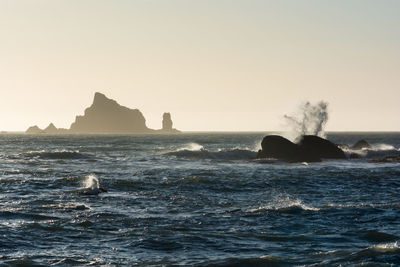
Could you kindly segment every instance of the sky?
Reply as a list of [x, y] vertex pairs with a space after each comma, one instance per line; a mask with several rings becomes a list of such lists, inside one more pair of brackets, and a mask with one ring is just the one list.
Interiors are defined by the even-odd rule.
[[170, 111], [176, 128], [186, 131], [259, 131], [282, 130], [284, 126], [283, 115], [293, 113], [301, 103], [308, 101], [315, 102], [323, 100], [329, 103], [328, 131], [400, 131], [400, 0], [275, 0], [107, 0], [0, 0], [0, 130], [22, 131], [33, 125], [45, 127], [52, 121], [57, 127], [67, 128], [92, 103], [94, 92], [101, 92], [125, 106], [141, 110], [149, 128], [161, 128], [162, 113]]

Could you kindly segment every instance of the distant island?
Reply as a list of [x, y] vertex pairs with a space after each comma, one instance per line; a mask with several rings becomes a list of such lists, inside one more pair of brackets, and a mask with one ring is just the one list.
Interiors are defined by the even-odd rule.
[[146, 121], [142, 113], [137, 109], [130, 109], [119, 104], [114, 100], [107, 98], [103, 93], [96, 92], [91, 106], [85, 109], [83, 116], [76, 116], [75, 122], [72, 123], [70, 129], [56, 128], [54, 124], [50, 123], [45, 129], [41, 129], [36, 125], [28, 128], [25, 133], [30, 134], [79, 134], [102, 133], [120, 134], [139, 133], [180, 133], [180, 131], [173, 128], [173, 124], [170, 113], [163, 113], [162, 129], [157, 130], [151, 129], [146, 126]]

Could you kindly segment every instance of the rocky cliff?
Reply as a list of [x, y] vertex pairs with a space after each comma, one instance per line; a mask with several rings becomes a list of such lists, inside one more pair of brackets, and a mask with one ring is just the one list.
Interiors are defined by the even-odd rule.
[[131, 109], [120, 105], [114, 100], [108, 98], [103, 94], [99, 93], [95, 93], [94, 100], [90, 107], [86, 109], [83, 116], [77, 116], [75, 121], [71, 126], [70, 131], [73, 133], [145, 133], [152, 131], [148, 128], [147, 128], [145, 119], [141, 112], [137, 109]]
[[58, 129], [51, 123], [48, 127], [43, 130], [36, 126], [30, 127], [25, 133], [36, 134], [43, 133], [47, 134], [68, 133], [72, 133], [76, 134], [83, 133], [115, 133], [119, 134], [136, 133], [178, 133], [179, 131], [172, 128], [173, 123], [172, 122], [170, 113], [164, 113], [163, 120], [163, 128], [160, 130], [155, 130], [151, 129], [146, 126], [146, 121], [142, 113], [137, 109], [131, 109], [120, 105], [114, 100], [107, 98], [104, 94], [97, 92], [95, 94], [93, 102], [91, 106], [85, 109], [83, 116], [76, 116], [75, 122], [72, 123], [70, 129]]

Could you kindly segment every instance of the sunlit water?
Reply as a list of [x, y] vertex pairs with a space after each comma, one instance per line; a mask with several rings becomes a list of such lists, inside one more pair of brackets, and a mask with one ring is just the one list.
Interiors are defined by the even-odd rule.
[[400, 163], [374, 163], [370, 161], [390, 154], [399, 155], [400, 134], [332, 134], [327, 137], [334, 142], [352, 144], [363, 138], [375, 146], [372, 150], [360, 151], [361, 159], [325, 161], [321, 163], [291, 164], [280, 162], [265, 164], [253, 159], [265, 133], [233, 133], [209, 134], [202, 133], [175, 135], [87, 136], [58, 136], [0, 135], [0, 265], [91, 265], [241, 265], [369, 265], [400, 264]]

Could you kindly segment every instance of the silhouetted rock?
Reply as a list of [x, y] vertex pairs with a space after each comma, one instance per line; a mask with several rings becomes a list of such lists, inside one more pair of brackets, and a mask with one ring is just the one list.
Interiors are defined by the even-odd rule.
[[286, 160], [291, 161], [298, 161], [299, 153], [299, 147], [287, 139], [283, 137], [276, 135], [270, 135], [263, 138], [261, 145], [262, 149], [258, 153], [258, 158], [274, 158]]
[[173, 123], [171, 118], [171, 114], [169, 113], [164, 113], [163, 115], [162, 126], [162, 130], [165, 131], [171, 131], [172, 129]]
[[123, 134], [132, 133], [177, 133], [181, 132], [171, 127], [173, 126], [170, 113], [164, 113], [163, 118], [163, 128], [160, 130], [149, 129], [146, 125], [145, 119], [141, 112], [137, 109], [131, 109], [120, 105], [114, 100], [108, 98], [103, 94], [96, 92], [91, 106], [85, 109], [83, 116], [76, 116], [75, 122], [71, 124], [70, 129], [58, 129], [51, 123], [46, 129], [42, 130], [36, 126], [31, 127], [25, 132], [31, 134], [46, 133], [51, 134], [102, 133], [119, 133]]
[[345, 159], [346, 157], [343, 151], [337, 146], [328, 140], [322, 138], [317, 136], [311, 135], [304, 135], [300, 140], [298, 144], [302, 150], [301, 153], [305, 156], [313, 157], [317, 158], [336, 159]]
[[25, 132], [25, 133], [30, 134], [38, 134], [43, 133], [43, 130], [39, 128], [39, 127], [35, 125], [36, 126], [32, 126], [28, 128]]
[[96, 92], [93, 103], [90, 107], [86, 109], [83, 116], [77, 116], [75, 121], [71, 126], [70, 130], [74, 133], [146, 133], [153, 131], [146, 126], [145, 118], [138, 109], [130, 109], [120, 105], [114, 100], [108, 98], [103, 94]]
[[280, 136], [274, 135], [269, 135], [264, 138], [261, 144], [262, 148], [258, 153], [257, 158], [275, 158], [291, 162], [316, 162], [321, 161], [322, 158], [331, 159], [346, 159], [344, 152], [333, 143], [317, 136], [306, 135], [301, 138], [299, 144], [296, 144]]
[[366, 148], [368, 149], [372, 147], [371, 146], [368, 142], [363, 139], [361, 140], [360, 140], [354, 144], [351, 148], [351, 149], [356, 150], [360, 150]]
[[158, 132], [163, 133], [180, 133], [180, 131], [176, 129], [173, 128], [173, 123], [171, 118], [171, 114], [166, 112], [166, 113], [163, 114], [162, 127], [162, 129], [160, 130], [158, 130]]

